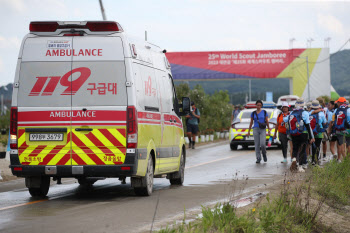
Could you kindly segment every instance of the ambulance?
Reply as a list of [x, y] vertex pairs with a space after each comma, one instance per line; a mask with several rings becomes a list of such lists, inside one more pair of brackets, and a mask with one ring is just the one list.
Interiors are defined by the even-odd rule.
[[30, 32], [23, 40], [17, 62], [11, 110], [10, 143], [11, 150], [10, 156], [12, 175], [25, 178], [25, 183], [31, 195], [35, 197], [47, 196], [50, 185], [50, 179], [58, 180], [68, 177], [76, 178], [81, 185], [91, 185], [99, 179], [118, 177], [124, 184], [126, 177], [130, 177], [131, 185], [137, 195], [148, 196], [152, 194], [154, 178], [168, 178], [173, 185], [181, 185], [184, 180], [186, 154], [183, 127], [181, 116], [188, 114], [190, 110], [190, 98], [184, 97], [181, 104], [177, 100], [169, 63], [165, 55], [166, 51], [146, 41], [135, 39], [126, 35], [119, 23], [111, 21], [49, 22], [31, 22], [29, 28]]

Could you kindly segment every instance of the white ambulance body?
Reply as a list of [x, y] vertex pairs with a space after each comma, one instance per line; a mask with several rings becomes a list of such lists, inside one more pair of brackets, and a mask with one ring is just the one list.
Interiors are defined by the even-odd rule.
[[172, 184], [182, 184], [184, 178], [185, 154], [184, 137], [181, 116], [189, 111], [189, 98], [183, 98], [183, 106], [178, 104], [169, 64], [162, 50], [158, 47], [145, 41], [138, 41], [127, 37], [118, 23], [109, 21], [82, 22], [31, 22], [30, 32], [23, 40], [18, 59], [13, 94], [11, 114], [11, 151], [10, 155], [12, 174], [24, 178], [32, 196], [45, 196], [48, 192], [51, 177], [58, 179], [65, 177], [76, 177], [80, 184], [93, 184], [96, 180], [107, 177], [118, 177], [123, 181], [129, 176], [136, 193], [140, 195], [151, 195], [153, 185], [153, 177], [162, 177], [167, 176]]

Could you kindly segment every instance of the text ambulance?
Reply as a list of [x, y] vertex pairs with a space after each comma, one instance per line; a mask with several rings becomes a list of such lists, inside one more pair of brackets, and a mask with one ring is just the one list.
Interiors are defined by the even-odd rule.
[[109, 21], [83, 22], [30, 22], [30, 32], [23, 40], [18, 58], [12, 102], [10, 135], [11, 151], [10, 156], [12, 173], [19, 177], [25, 177], [25, 182], [32, 196], [47, 196], [50, 184], [50, 178], [74, 177], [82, 184], [93, 184], [96, 180], [107, 177], [117, 177], [124, 182], [126, 177], [131, 177], [131, 184], [137, 195], [152, 195], [153, 177], [167, 177], [171, 184], [182, 184], [184, 179], [185, 159], [186, 154], [182, 121], [180, 117], [190, 111], [189, 98], [183, 98], [183, 104], [178, 104], [168, 61], [160, 48], [145, 41], [138, 41], [127, 36], [118, 23]]

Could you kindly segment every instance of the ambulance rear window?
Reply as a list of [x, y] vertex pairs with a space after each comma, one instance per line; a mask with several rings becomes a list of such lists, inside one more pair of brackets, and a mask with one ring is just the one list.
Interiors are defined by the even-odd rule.
[[25, 43], [23, 51], [19, 82], [18, 103], [18, 107], [54, 107], [89, 106], [127, 106], [125, 65], [123, 48], [121, 39], [118, 37], [90, 37], [78, 38], [66, 37], [63, 39], [60, 37], [41, 37], [37, 38], [28, 38]]

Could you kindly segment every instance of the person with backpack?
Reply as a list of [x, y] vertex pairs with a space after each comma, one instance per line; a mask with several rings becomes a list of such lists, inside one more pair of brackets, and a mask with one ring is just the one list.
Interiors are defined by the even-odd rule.
[[261, 151], [263, 156], [264, 162], [267, 162], [266, 149], [266, 128], [268, 128], [268, 135], [272, 134], [271, 133], [269, 126], [268, 116], [266, 111], [262, 109], [263, 103], [261, 100], [257, 100], [256, 105], [257, 109], [251, 113], [251, 119], [247, 135], [250, 135], [250, 132], [253, 125], [253, 132], [255, 148], [256, 156], [256, 163], [259, 164], [261, 160]]
[[335, 111], [332, 118], [332, 121], [329, 126], [328, 130], [329, 134], [334, 129], [335, 133], [339, 147], [338, 148], [338, 160], [340, 163], [344, 157], [345, 159], [345, 147], [344, 143], [350, 145], [350, 140], [349, 131], [350, 113], [350, 109], [346, 103], [347, 100], [343, 97], [340, 97], [337, 101], [338, 108]]
[[195, 141], [198, 131], [199, 133], [199, 129], [198, 125], [200, 121], [200, 113], [198, 108], [196, 108], [195, 104], [192, 100], [191, 105], [191, 112], [187, 115], [186, 116], [186, 120], [187, 134], [189, 141], [189, 148], [195, 149]]
[[278, 130], [279, 135], [279, 139], [281, 143], [283, 157], [284, 159], [280, 162], [283, 163], [287, 163], [287, 156], [288, 142], [289, 140], [290, 149], [290, 153], [292, 157], [292, 144], [291, 140], [288, 139], [287, 130], [284, 123], [283, 119], [289, 115], [289, 106], [287, 102], [283, 102], [282, 105], [282, 109], [281, 107], [282, 112], [278, 115], [277, 120], [277, 122], [274, 135], [273, 138], [276, 139], [277, 132]]
[[318, 100], [313, 100], [312, 103], [311, 107], [313, 110], [310, 115], [309, 120], [310, 118], [310, 124], [312, 131], [314, 135], [315, 141], [314, 146], [313, 144], [311, 148], [312, 150], [312, 165], [315, 165], [320, 162], [320, 155], [319, 157], [320, 152], [320, 148], [323, 138], [323, 133], [327, 127], [327, 122], [323, 109]]
[[295, 105], [295, 109], [290, 113], [290, 115], [284, 118], [284, 122], [287, 123], [287, 129], [292, 138], [293, 148], [293, 158], [291, 168], [292, 172], [297, 170], [300, 172], [304, 172], [307, 167], [307, 162], [306, 147], [309, 142], [312, 143], [315, 141], [310, 125], [309, 117], [309, 113], [304, 110], [305, 101], [301, 98], [296, 101]]
[[[332, 130], [329, 134], [328, 132], [330, 144], [330, 150], [332, 155], [330, 158], [330, 160], [334, 158], [338, 158], [337, 153], [335, 153], [335, 147], [337, 140], [337, 135], [336, 137], [335, 132], [332, 128]], [[334, 101], [330, 101], [328, 104], [327, 109], [326, 115], [327, 113], [328, 126], [332, 121], [333, 115], [335, 111], [336, 107], [336, 105]]]

